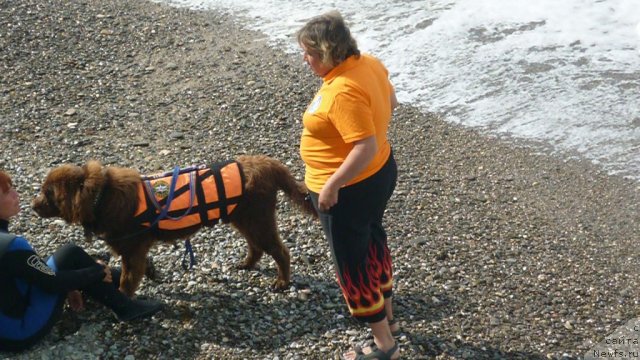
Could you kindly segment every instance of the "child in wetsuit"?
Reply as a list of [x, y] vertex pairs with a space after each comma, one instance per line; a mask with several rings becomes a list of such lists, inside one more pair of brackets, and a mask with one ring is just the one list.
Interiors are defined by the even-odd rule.
[[61, 315], [65, 299], [68, 295], [73, 307], [78, 308], [82, 306], [79, 290], [113, 310], [119, 320], [126, 321], [152, 315], [161, 309], [162, 304], [156, 302], [130, 299], [117, 289], [119, 282], [119, 271], [96, 261], [81, 248], [72, 244], [64, 245], [45, 261], [39, 257], [26, 238], [8, 233], [9, 219], [20, 212], [19, 197], [12, 185], [11, 177], [0, 170], [0, 350], [17, 351], [28, 348], [48, 334]]

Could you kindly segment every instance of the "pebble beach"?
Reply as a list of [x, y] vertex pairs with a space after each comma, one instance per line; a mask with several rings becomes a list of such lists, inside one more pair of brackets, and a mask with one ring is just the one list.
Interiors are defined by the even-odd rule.
[[[640, 315], [638, 244], [640, 229], [640, 183], [608, 174], [593, 164], [570, 154], [551, 155], [543, 145], [492, 136], [448, 123], [441, 117], [402, 104], [395, 112], [389, 136], [399, 168], [398, 185], [384, 216], [394, 263], [396, 317], [404, 330], [399, 339], [403, 359], [581, 359], [615, 330]], [[305, 173], [298, 151], [302, 114], [320, 84], [299, 58], [270, 47], [265, 35], [244, 29], [238, 20], [220, 13], [175, 8], [142, 0], [17, 0], [0, 0], [0, 130], [4, 144], [0, 168], [10, 173], [21, 196], [22, 210], [9, 229], [26, 237], [43, 257], [71, 240], [99, 257], [109, 252], [102, 240], [85, 241], [82, 229], [55, 219], [39, 219], [29, 206], [48, 170], [63, 163], [81, 164], [92, 158], [108, 166], [133, 167], [146, 174], [226, 160], [242, 154], [265, 154], [281, 160], [300, 181]], [[277, 270], [271, 257], [262, 258], [259, 269], [247, 271], [234, 268], [245, 257], [246, 241], [225, 224], [201, 231], [191, 239], [197, 263], [190, 271], [181, 267], [185, 245], [158, 245], [150, 251], [157, 274], [144, 280], [137, 295], [163, 301], [165, 309], [150, 319], [120, 324], [109, 310], [89, 299], [83, 312], [66, 311], [50, 335], [30, 350], [16, 354], [0, 352], [0, 359], [337, 359], [353, 345], [369, 341], [368, 329], [351, 318], [335, 281], [330, 253], [318, 222], [303, 215], [282, 197], [278, 205], [278, 226], [292, 257], [292, 285], [280, 293], [269, 289]], [[111, 256], [110, 264], [118, 267], [119, 259]]]

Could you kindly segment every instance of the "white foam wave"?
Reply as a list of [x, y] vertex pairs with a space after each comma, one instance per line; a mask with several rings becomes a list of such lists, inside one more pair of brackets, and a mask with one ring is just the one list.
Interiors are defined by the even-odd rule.
[[442, 112], [454, 122], [520, 137], [540, 139], [561, 150], [577, 151], [613, 172], [640, 178], [640, 0], [511, 0], [435, 0], [431, 1], [393, 0], [358, 2], [342, 0], [322, 1], [265, 0], [260, 2], [227, 0], [166, 0], [181, 6], [221, 9], [247, 19], [250, 27], [268, 34], [275, 44], [290, 52], [298, 51], [292, 34], [310, 17], [332, 9], [340, 10], [349, 23], [362, 49], [380, 57], [389, 69], [400, 100], [430, 111]]

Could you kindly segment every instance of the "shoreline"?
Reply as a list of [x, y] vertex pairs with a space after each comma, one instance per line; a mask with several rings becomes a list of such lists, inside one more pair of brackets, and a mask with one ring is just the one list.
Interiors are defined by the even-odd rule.
[[[636, 181], [607, 174], [591, 162], [543, 154], [526, 144], [485, 135], [401, 104], [393, 118], [389, 134], [399, 168], [398, 184], [385, 217], [395, 267], [397, 315], [405, 332], [401, 345], [403, 359], [577, 359], [640, 312], [637, 247], [640, 230], [640, 187]], [[81, 228], [39, 219], [27, 208], [31, 196], [50, 167], [66, 162], [79, 163], [95, 157], [107, 165], [130, 166], [147, 173], [184, 165], [205, 163], [247, 153], [271, 155], [286, 164], [299, 180], [304, 174], [298, 151], [301, 115], [320, 83], [296, 58], [268, 46], [264, 35], [243, 29], [234, 19], [218, 13], [175, 8], [147, 1], [95, 0], [69, 4], [58, 0], [12, 2], [0, 0], [1, 55], [3, 71], [0, 77], [0, 129], [7, 139], [0, 166], [14, 176], [24, 207], [11, 229], [30, 238], [42, 256], [68, 241], [75, 241], [92, 252], [106, 252], [103, 242], [84, 243]], [[200, 264], [189, 273], [174, 266], [182, 250], [160, 245], [151, 251], [161, 280], [144, 280], [138, 294], [165, 301], [166, 309], [149, 320], [128, 324], [115, 322], [109, 311], [92, 302], [82, 314], [66, 312], [61, 323], [36, 347], [14, 358], [45, 358], [332, 359], [367, 337], [367, 330], [351, 320], [334, 280], [331, 260], [319, 226], [282, 201], [277, 205], [280, 234], [291, 251], [293, 284], [290, 290], [276, 294], [267, 289], [276, 269], [270, 259], [262, 259], [258, 271], [238, 271], [232, 266], [244, 256], [245, 242], [224, 225], [200, 232], [192, 241]]]

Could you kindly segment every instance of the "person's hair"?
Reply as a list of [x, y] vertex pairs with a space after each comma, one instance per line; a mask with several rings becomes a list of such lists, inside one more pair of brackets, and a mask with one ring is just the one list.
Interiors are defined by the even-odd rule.
[[12, 186], [12, 182], [11, 178], [8, 174], [1, 170], [0, 171], [0, 188], [4, 194], [5, 193], [9, 191], [9, 190]]
[[332, 67], [337, 65], [352, 55], [360, 56], [356, 40], [352, 37], [349, 29], [346, 25], [340, 13], [334, 10], [312, 18], [298, 31], [296, 35], [298, 43], [305, 46], [309, 50], [318, 54], [322, 63]]

